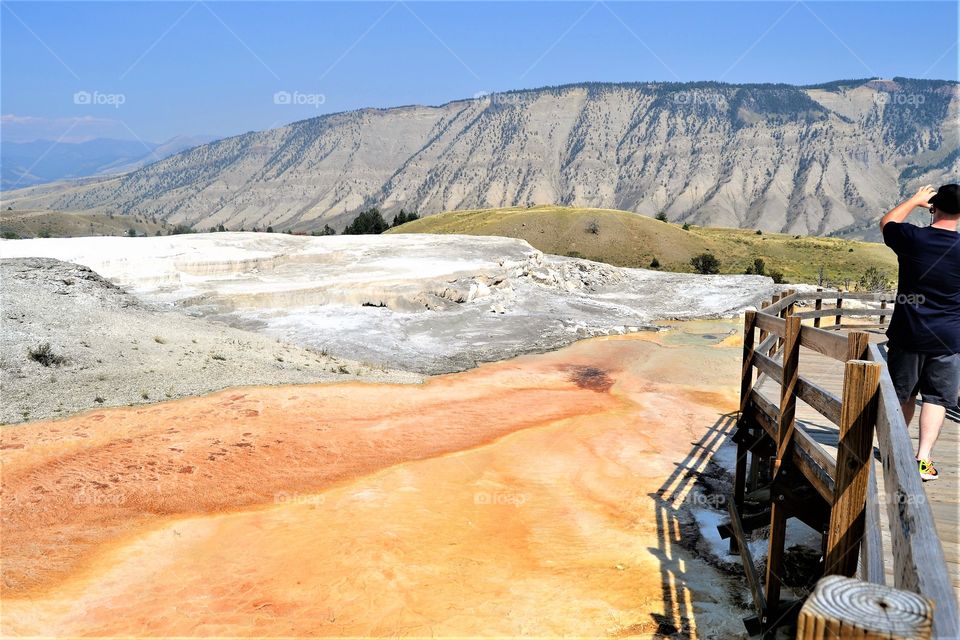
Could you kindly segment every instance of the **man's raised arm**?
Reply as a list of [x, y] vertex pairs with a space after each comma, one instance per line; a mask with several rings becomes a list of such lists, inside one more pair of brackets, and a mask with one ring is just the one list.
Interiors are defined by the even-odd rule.
[[881, 229], [889, 222], [895, 222], [899, 223], [904, 221], [915, 207], [929, 207], [929, 199], [937, 192], [930, 184], [920, 188], [916, 194], [910, 198], [899, 204], [882, 217], [880, 224]]

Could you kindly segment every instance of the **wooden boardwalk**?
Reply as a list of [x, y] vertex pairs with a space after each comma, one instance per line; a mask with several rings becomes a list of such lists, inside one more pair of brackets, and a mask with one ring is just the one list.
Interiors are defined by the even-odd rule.
[[[960, 412], [951, 408], [934, 451], [934, 457], [940, 476], [937, 481], [924, 483], [924, 489], [932, 510], [955, 592], [960, 602], [960, 492]], [[800, 353], [800, 366], [804, 376], [816, 380], [818, 384], [838, 397], [842, 397], [844, 364], [801, 346]], [[835, 460], [839, 429], [818, 412], [798, 398], [796, 408], [796, 419], [808, 432]], [[886, 509], [880, 508], [887, 584], [893, 585], [892, 548]], [[774, 380], [767, 378], [755, 389], [772, 403], [779, 404], [780, 385]], [[877, 463], [875, 467], [877, 473], [879, 497], [882, 505], [885, 499], [881, 465]], [[910, 429], [910, 435], [915, 447], [918, 436], [919, 406]], [[880, 332], [870, 332], [871, 342], [884, 343], [886, 339]]]

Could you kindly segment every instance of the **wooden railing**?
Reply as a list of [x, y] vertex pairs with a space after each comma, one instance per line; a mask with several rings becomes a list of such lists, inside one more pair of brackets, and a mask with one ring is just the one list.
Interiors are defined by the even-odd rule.
[[[796, 617], [801, 602], [780, 602], [786, 521], [796, 517], [823, 534], [823, 575], [838, 574], [883, 586], [886, 572], [874, 455], [875, 434], [882, 468], [893, 563], [894, 588], [918, 593], [934, 603], [933, 628], [937, 637], [959, 638], [956, 600], [932, 513], [917, 470], [908, 431], [881, 349], [862, 331], [839, 332], [843, 317], [877, 317], [880, 328], [892, 311], [892, 295], [818, 291], [810, 293], [785, 292], [758, 311], [745, 314], [740, 411], [735, 440], [738, 446], [733, 497], [728, 503], [731, 523], [721, 527], [721, 534], [730, 537], [731, 551], [740, 553], [757, 615], [744, 620], [750, 633], [767, 633]], [[842, 398], [804, 374], [799, 358], [801, 346], [843, 363], [844, 371]], [[836, 459], [795, 419], [798, 398], [811, 407], [839, 430]], [[751, 531], [769, 524], [770, 536], [765, 576], [758, 576], [745, 536]], [[758, 389], [766, 379], [779, 384], [779, 403], [766, 398]], [[843, 308], [843, 300], [879, 301], [880, 308], [862, 309]], [[751, 500], [755, 513], [745, 513], [747, 495], [763, 495], [766, 487], [770, 497]], [[815, 302], [813, 311], [796, 311], [799, 302]], [[833, 318], [832, 327], [820, 327], [823, 318]], [[813, 326], [801, 324], [804, 319], [813, 319]]]

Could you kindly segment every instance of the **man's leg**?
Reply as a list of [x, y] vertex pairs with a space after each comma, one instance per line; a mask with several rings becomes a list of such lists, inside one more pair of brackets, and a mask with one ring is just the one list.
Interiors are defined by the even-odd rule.
[[933, 447], [940, 433], [946, 414], [946, 408], [940, 405], [924, 402], [921, 407], [920, 418], [920, 428], [918, 452], [916, 457], [921, 460], [930, 460]]
[[960, 384], [960, 354], [929, 356], [923, 359], [920, 378], [920, 390], [923, 401], [920, 414], [920, 433], [917, 456], [921, 460], [931, 460], [933, 447], [940, 433], [946, 414], [946, 408], [954, 403]]
[[915, 412], [917, 395], [914, 395], [905, 402], [900, 405], [907, 425], [909, 426], [913, 419]]

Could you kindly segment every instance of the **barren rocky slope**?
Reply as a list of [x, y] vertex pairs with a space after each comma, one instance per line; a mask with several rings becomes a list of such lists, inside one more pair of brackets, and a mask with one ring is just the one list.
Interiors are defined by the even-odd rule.
[[77, 238], [0, 241], [0, 256], [46, 256], [84, 265], [147, 300], [175, 305], [180, 309], [338, 356], [403, 370], [432, 374], [464, 370], [483, 362], [559, 348], [581, 338], [654, 329], [656, 320], [721, 316], [735, 313], [773, 294], [773, 281], [763, 276], [703, 276], [621, 268], [600, 263], [543, 254], [524, 241], [509, 238], [444, 235], [403, 235], [312, 237], [281, 234], [217, 233], [145, 238]]
[[705, 83], [584, 84], [497, 94], [435, 107], [415, 106], [332, 114], [265, 131], [253, 132], [203, 145], [118, 178], [42, 186], [3, 194], [3, 207], [93, 211], [152, 216], [205, 229], [222, 223], [231, 229], [273, 226], [279, 229], [314, 230], [330, 222], [340, 229], [357, 210], [377, 205], [390, 217], [402, 207], [426, 215], [453, 209], [550, 204], [626, 209], [648, 215], [664, 212], [673, 220], [716, 226], [747, 227], [815, 235], [840, 232], [854, 236], [871, 234], [870, 220], [883, 212], [905, 191], [927, 183], [954, 182], [960, 169], [959, 83], [898, 78], [893, 80], [852, 80], [807, 87]]
[[[180, 312], [143, 303], [84, 266], [44, 258], [0, 259], [0, 386], [2, 390], [0, 424], [64, 416], [87, 408], [144, 403], [196, 395], [233, 386], [354, 380], [419, 382], [423, 377], [405, 372], [391, 372], [329, 357], [254, 333], [186, 316]], [[42, 363], [30, 357], [30, 351], [49, 343], [52, 355]]]

